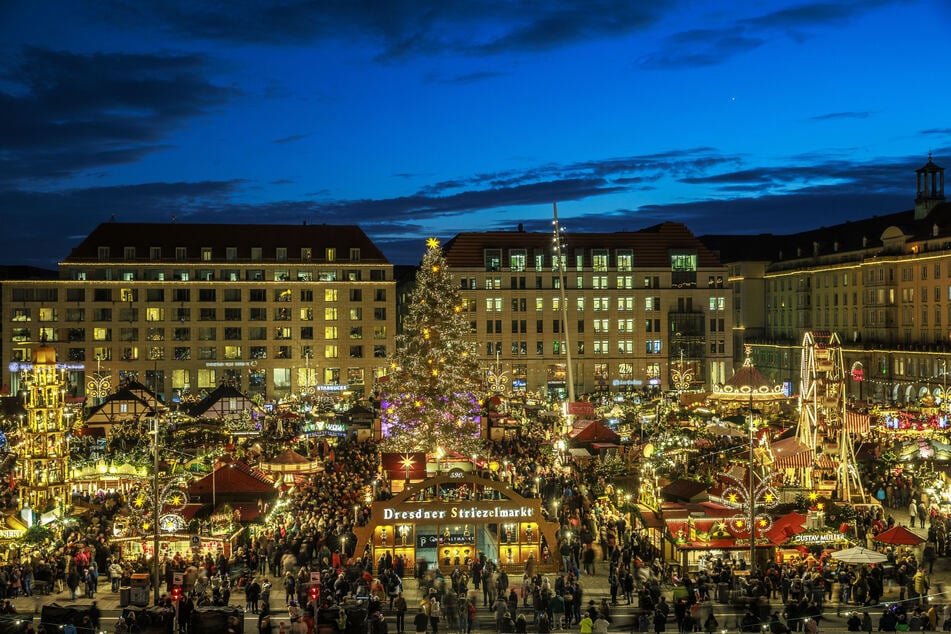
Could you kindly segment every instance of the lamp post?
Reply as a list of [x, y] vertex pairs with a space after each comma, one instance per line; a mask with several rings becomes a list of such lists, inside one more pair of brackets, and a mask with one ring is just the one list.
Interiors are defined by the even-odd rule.
[[153, 536], [153, 605], [158, 605], [160, 588], [159, 549], [159, 519], [161, 503], [158, 499], [159, 483], [159, 418], [156, 416], [151, 419], [154, 434], [153, 443], [153, 493], [156, 497], [153, 506], [153, 516], [152, 520]]
[[555, 234], [555, 252], [558, 264], [560, 299], [562, 322], [562, 332], [564, 336], [566, 361], [567, 401], [570, 403], [575, 401], [574, 380], [568, 330], [568, 318], [565, 285], [567, 281], [566, 268], [566, 262], [563, 258], [562, 249], [562, 235], [557, 214], [557, 203], [553, 203], [553, 222]]
[[749, 492], [750, 496], [749, 505], [750, 554], [750, 569], [751, 573], [755, 567], [755, 525], [756, 511], [755, 513], [756, 500], [754, 480], [754, 441], [755, 435], [753, 415], [753, 393], [751, 384], [750, 389], [749, 412], [749, 432], [750, 436], [749, 443]]

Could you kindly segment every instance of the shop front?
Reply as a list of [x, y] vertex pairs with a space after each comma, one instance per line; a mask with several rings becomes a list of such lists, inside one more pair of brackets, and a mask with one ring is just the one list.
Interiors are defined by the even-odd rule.
[[503, 483], [474, 476], [461, 471], [453, 471], [411, 485], [389, 500], [373, 502], [371, 506], [371, 522], [355, 531], [357, 553], [369, 552], [375, 561], [388, 555], [393, 558], [402, 557], [409, 568], [423, 562], [428, 566], [436, 565], [443, 571], [468, 564], [481, 554], [506, 569], [522, 568], [531, 558], [541, 571], [558, 565], [551, 555], [556, 543], [557, 522], [550, 522], [543, 513], [540, 499], [523, 497]]

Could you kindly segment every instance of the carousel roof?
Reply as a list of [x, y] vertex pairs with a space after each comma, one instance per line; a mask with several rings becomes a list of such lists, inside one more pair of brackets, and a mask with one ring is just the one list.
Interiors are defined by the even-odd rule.
[[730, 379], [720, 386], [716, 386], [708, 398], [713, 400], [730, 401], [753, 401], [759, 403], [785, 400], [787, 397], [783, 390], [781, 385], [770, 385], [766, 378], [757, 370], [753, 364], [749, 349], [747, 349], [746, 357], [740, 369], [736, 371]]
[[310, 460], [292, 449], [288, 449], [267, 461], [271, 464], [296, 464], [309, 463]]

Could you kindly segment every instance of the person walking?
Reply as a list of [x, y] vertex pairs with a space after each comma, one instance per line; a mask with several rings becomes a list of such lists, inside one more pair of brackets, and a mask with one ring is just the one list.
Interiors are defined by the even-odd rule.
[[910, 528], [915, 528], [915, 523], [918, 516], [918, 510], [916, 501], [913, 497], [909, 504], [908, 509], [909, 516]]
[[397, 634], [403, 634], [404, 630], [405, 614], [407, 610], [407, 602], [400, 591], [393, 601], [393, 608], [395, 612], [396, 619], [396, 628]]
[[414, 625], [416, 634], [425, 634], [426, 631], [429, 624], [429, 617], [426, 613], [425, 606], [421, 605], [419, 608], [417, 613], [414, 618]]
[[120, 582], [122, 575], [122, 566], [117, 560], [113, 560], [109, 565], [108, 569], [111, 585], [111, 590], [114, 594], [119, 592]]

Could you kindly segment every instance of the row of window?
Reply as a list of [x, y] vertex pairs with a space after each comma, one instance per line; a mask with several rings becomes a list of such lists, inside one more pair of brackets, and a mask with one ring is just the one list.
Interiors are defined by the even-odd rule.
[[[193, 316], [198, 321], [232, 321], [236, 322], [253, 321], [313, 321], [315, 312], [312, 307], [303, 307], [295, 310], [291, 308], [275, 308], [270, 311], [266, 308], [200, 308], [194, 311], [188, 307], [169, 308], [159, 307], [148, 307], [141, 311], [137, 308], [96, 308], [88, 311], [84, 308], [65, 308], [64, 322], [84, 322], [91, 317], [90, 322], [111, 322], [115, 316], [119, 321], [133, 323], [139, 321], [142, 316], [146, 322], [162, 322], [168, 320], [183, 322], [191, 321]], [[364, 307], [353, 307], [342, 309], [335, 306], [325, 306], [322, 312], [324, 321], [336, 321], [344, 315], [351, 321], [360, 321], [365, 319]], [[32, 322], [32, 311], [28, 308], [19, 307], [12, 310], [11, 321], [17, 323]], [[46, 308], [38, 310], [38, 323], [59, 322], [59, 314], [56, 309]], [[372, 320], [385, 321], [387, 317], [386, 307], [374, 307], [372, 313]]]
[[[616, 319], [617, 333], [635, 333], [635, 319]], [[610, 332], [610, 319], [593, 319], [592, 324], [593, 332], [597, 334]], [[490, 334], [502, 334], [503, 320], [485, 320], [485, 333]], [[528, 325], [528, 320], [514, 320], [510, 321], [510, 332], [514, 334], [521, 333], [527, 333]], [[644, 332], [661, 332], [661, 319], [647, 319], [642, 322], [644, 326]], [[710, 332], [725, 331], [725, 319], [709, 319], [709, 328]], [[562, 321], [557, 319], [551, 321], [551, 333], [560, 333]], [[544, 333], [545, 320], [535, 320], [535, 333]], [[585, 333], [585, 320], [577, 320], [576, 327], [576, 333]], [[476, 332], [476, 322], [470, 320], [470, 332]]]
[[[590, 283], [586, 285], [586, 277], [578, 275], [575, 279], [575, 289], [584, 289], [605, 290], [611, 288], [626, 290], [637, 288], [634, 275], [616, 275], [612, 286], [608, 275], [593, 275], [589, 277]], [[641, 288], [654, 289], [661, 289], [660, 276], [643, 276]], [[484, 282], [484, 290], [497, 290], [502, 288], [502, 277], [485, 277]], [[509, 282], [508, 289], [527, 289], [525, 276], [511, 276]], [[461, 277], [460, 282], [462, 290], [478, 290], [477, 277]], [[707, 288], [723, 288], [723, 276], [709, 276]], [[557, 289], [561, 288], [562, 276], [551, 276], [548, 288]], [[533, 287], [537, 290], [544, 289], [542, 276], [535, 276]], [[680, 288], [685, 285], [682, 279], [676, 287]]]
[[[159, 341], [171, 340], [176, 341], [192, 341], [192, 327], [179, 327], [167, 329], [163, 327], [153, 327], [142, 329], [135, 327], [96, 327], [88, 329], [83, 327], [61, 329], [41, 328], [36, 331], [36, 340], [32, 331], [27, 328], [11, 328], [11, 340], [15, 343], [24, 343], [36, 341], [54, 342], [58, 341], [79, 342], [87, 341], [87, 335], [91, 335], [91, 341], [114, 341], [134, 342], [140, 340]], [[295, 338], [303, 340], [313, 340], [315, 336], [315, 328], [310, 326], [303, 326], [296, 329], [288, 326], [272, 327], [225, 327], [220, 329], [222, 340], [269, 340], [289, 340]], [[343, 329], [333, 325], [325, 325], [322, 332], [324, 340], [337, 340], [343, 331], [350, 340], [360, 340], [364, 338], [364, 325], [353, 325]], [[214, 327], [200, 327], [194, 329], [197, 341], [214, 341], [218, 339], [219, 328]], [[376, 340], [387, 339], [387, 329], [385, 325], [372, 327], [372, 338]], [[114, 339], [114, 332], [119, 336]]]
[[[177, 282], [206, 281], [240, 282], [249, 281], [261, 282], [265, 281], [286, 282], [290, 281], [307, 282], [336, 282], [340, 281], [359, 282], [364, 281], [364, 271], [359, 269], [338, 270], [334, 269], [304, 270], [226, 269], [175, 269], [167, 270], [150, 268], [142, 270], [134, 269], [109, 269], [97, 268], [90, 271], [77, 268], [69, 268], [69, 279], [76, 281], [139, 281], [154, 282], [173, 281]], [[387, 279], [385, 269], [369, 269], [369, 282], [381, 282]]]
[[[638, 299], [634, 297], [617, 297], [612, 301], [612, 297], [593, 297], [590, 304], [593, 311], [598, 312], [611, 310], [613, 305], [617, 311], [633, 311]], [[501, 297], [487, 297], [484, 301], [486, 312], [502, 312], [506, 301]], [[724, 311], [726, 306], [726, 298], [722, 296], [710, 296], [708, 300], [708, 310], [713, 311]], [[528, 298], [511, 298], [510, 303], [510, 312], [526, 312], [530, 303]], [[643, 309], [648, 312], [661, 311], [661, 297], [644, 297], [643, 302]], [[692, 298], [678, 298], [677, 312], [693, 312]], [[462, 300], [463, 311], [468, 312], [475, 312], [477, 307], [477, 300], [469, 298]], [[537, 296], [534, 300], [535, 311], [545, 311], [546, 298]], [[574, 302], [577, 312], [583, 312], [587, 304], [586, 297], [577, 297]], [[550, 297], [551, 310], [556, 311], [560, 310], [561, 302], [561, 297]]]
[[[607, 340], [594, 340], [592, 344], [592, 353], [596, 355], [625, 354], [635, 354], [635, 340], [619, 340], [613, 343]], [[661, 353], [663, 349], [663, 343], [660, 339], [644, 341], [644, 353], [648, 355], [656, 355]], [[485, 355], [492, 356], [503, 354], [503, 341], [486, 341], [485, 346]], [[528, 355], [529, 343], [525, 341], [512, 341], [510, 348], [511, 355]], [[565, 341], [551, 341], [551, 354], [559, 355], [568, 353]], [[537, 340], [534, 344], [535, 355], [546, 355], [546, 342]], [[573, 343], [575, 350], [575, 354], [582, 355], [586, 354], [586, 346], [584, 341], [577, 341]]]
[[[93, 347], [89, 352], [94, 360], [105, 361], [117, 360], [124, 361], [135, 361], [140, 360], [159, 361], [169, 360], [182, 361], [199, 360], [203, 361], [224, 360], [242, 360], [291, 359], [295, 358], [295, 346], [277, 346], [273, 348], [262, 346], [223, 345], [220, 349], [216, 346], [178, 346], [170, 347], [151, 345], [147, 346], [121, 346], [115, 350], [108, 346]], [[384, 345], [365, 346], [361, 345], [340, 346], [336, 344], [325, 344], [320, 351], [322, 359], [336, 359], [345, 354], [350, 359], [360, 359], [371, 355], [377, 359], [386, 359], [388, 348]], [[67, 349], [67, 360], [71, 362], [87, 361], [87, 348], [71, 347]], [[11, 360], [19, 362], [31, 360], [29, 349], [13, 348], [11, 352]], [[312, 346], [303, 346], [299, 358], [307, 359], [316, 358]]]
[[[612, 262], [611, 250], [604, 248], [583, 249], [578, 247], [572, 254], [575, 268], [581, 270], [587, 264], [595, 271], [607, 271], [612, 268], [620, 272], [632, 272], [634, 265], [634, 254], [632, 249], [614, 249]], [[549, 268], [554, 271], [567, 269], [569, 255], [562, 254], [560, 258], [541, 249], [534, 249], [531, 254], [534, 270], [541, 271]], [[528, 270], [529, 258], [529, 250], [525, 248], [511, 248], [506, 250], [507, 258], [506, 262], [508, 270], [516, 272]], [[697, 253], [684, 252], [670, 255], [671, 271], [697, 272]], [[497, 248], [484, 249], [484, 266], [487, 271], [500, 271], [503, 265], [503, 249]]]
[[[224, 261], [237, 261], [239, 257], [253, 261], [264, 261], [265, 252], [263, 247], [252, 247], [245, 252], [237, 247], [224, 247]], [[201, 261], [210, 262], [221, 259], [222, 247], [200, 247], [198, 255]], [[197, 255], [184, 246], [176, 246], [173, 251], [175, 260], [184, 261]], [[289, 253], [287, 247], [275, 247], [272, 253], [268, 250], [268, 255], [278, 262], [288, 261]], [[148, 250], [148, 260], [159, 261], [163, 259], [163, 248], [159, 246], [150, 246]], [[137, 248], [133, 246], [125, 246], [122, 250], [122, 257], [126, 260], [136, 260], [139, 255]], [[338, 249], [334, 247], [326, 247], [323, 251], [323, 260], [329, 262], [337, 261]], [[298, 253], [300, 261], [310, 261], [314, 259], [314, 249], [307, 247], [302, 247]], [[98, 260], [109, 260], [112, 256], [112, 249], [108, 246], [98, 246], [97, 251]], [[350, 261], [361, 261], [361, 249], [357, 247], [350, 247], [348, 252]]]
[[[268, 370], [256, 369], [248, 372], [246, 378], [240, 370], [230, 369], [201, 368], [194, 370], [184, 368], [171, 371], [171, 387], [175, 390], [190, 390], [193, 386], [199, 389], [212, 389], [225, 381], [241, 390], [246, 387], [252, 392], [264, 389], [270, 372], [271, 388], [279, 392], [292, 389], [291, 381], [296, 372], [296, 388], [301, 389], [321, 385], [343, 385], [360, 386], [365, 384], [365, 369], [360, 367], [338, 368], [340, 367], [301, 368], [275, 367]], [[166, 379], [162, 370], [156, 372], [146, 371], [147, 383], [151, 385], [163, 385]], [[380, 377], [374, 369], [374, 379]]]

